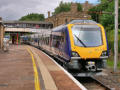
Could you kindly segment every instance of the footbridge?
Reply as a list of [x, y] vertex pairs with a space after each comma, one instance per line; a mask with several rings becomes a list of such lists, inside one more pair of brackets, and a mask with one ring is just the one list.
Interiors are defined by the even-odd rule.
[[28, 28], [7, 28], [6, 26], [5, 30], [6, 34], [8, 32], [12, 33], [16, 32], [21, 33], [40, 33], [41, 30], [43, 31], [44, 30], [49, 30], [51, 29], [40, 29]]

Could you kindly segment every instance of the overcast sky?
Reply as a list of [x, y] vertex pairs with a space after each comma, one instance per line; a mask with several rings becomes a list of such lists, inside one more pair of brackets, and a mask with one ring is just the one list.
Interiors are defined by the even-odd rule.
[[[53, 12], [54, 10], [59, 4], [61, 0], [4, 0], [0, 0], [0, 17], [2, 17], [4, 21], [5, 20], [17, 20], [21, 18], [19, 17], [21, 17], [28, 14], [29, 13], [38, 13], [45, 14], [45, 17], [47, 17], [47, 12], [49, 11]], [[77, 2], [84, 3], [86, 0], [62, 0], [64, 2], [70, 2], [72, 1]], [[88, 1], [91, 3], [96, 3], [100, 0], [87, 0]]]

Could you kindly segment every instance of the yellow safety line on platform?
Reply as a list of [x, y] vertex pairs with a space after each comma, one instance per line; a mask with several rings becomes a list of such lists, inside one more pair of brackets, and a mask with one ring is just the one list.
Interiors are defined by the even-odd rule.
[[37, 68], [35, 62], [34, 56], [30, 49], [28, 47], [27, 50], [31, 56], [32, 58], [33, 65], [34, 73], [35, 86], [35, 90], [40, 90], [40, 85], [38, 75]]

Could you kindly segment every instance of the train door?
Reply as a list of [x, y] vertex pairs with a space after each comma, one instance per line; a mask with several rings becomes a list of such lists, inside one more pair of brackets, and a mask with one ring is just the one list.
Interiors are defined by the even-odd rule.
[[53, 54], [58, 55], [59, 55], [59, 50], [60, 40], [61, 32], [52, 32], [52, 42], [51, 47]]
[[61, 42], [60, 40], [61, 44], [60, 47], [61, 45], [60, 53], [63, 55], [61, 56], [65, 58], [66, 54], [65, 56], [66, 53], [65, 52], [65, 47], [66, 41], [65, 37], [66, 37], [65, 33], [64, 29], [61, 34]]

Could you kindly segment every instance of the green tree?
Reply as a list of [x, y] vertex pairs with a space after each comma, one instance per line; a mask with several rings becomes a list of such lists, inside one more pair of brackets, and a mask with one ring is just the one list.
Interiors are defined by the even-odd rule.
[[71, 3], [64, 3], [61, 1], [58, 7], [55, 8], [55, 10], [54, 14], [57, 14], [61, 12], [66, 12], [70, 11], [70, 9]]
[[[65, 3], [61, 1], [58, 7], [55, 8], [55, 12], [52, 14], [57, 14], [63, 12], [67, 12], [71, 10], [71, 3], [68, 2], [67, 4], [65, 1]], [[82, 11], [82, 7], [80, 3], [77, 3], [78, 7], [78, 9], [77, 7], [78, 11]]]
[[44, 21], [45, 19], [44, 14], [30, 13], [32, 14], [29, 14], [20, 18], [19, 20], [22, 21]]
[[108, 3], [106, 2], [104, 3], [102, 3], [94, 7], [89, 10], [90, 12], [94, 12], [89, 14], [92, 16], [92, 20], [93, 18], [96, 22], [98, 20], [96, 19], [98, 15], [99, 14], [95, 12], [105, 11], [106, 8], [108, 8]]
[[[98, 17], [99, 19], [99, 23], [100, 23], [104, 26], [107, 31], [115, 29], [114, 28], [114, 2], [116, 1], [112, 0], [101, 0], [101, 3], [95, 7], [94, 7], [88, 11], [95, 12], [101, 12], [99, 11], [105, 12], [101, 15], [102, 14], [92, 13], [90, 14], [93, 20], [98, 21]], [[119, 24], [120, 22], [120, 14], [119, 15]], [[120, 0], [119, 1], [119, 7], [120, 5]], [[119, 13], [120, 13], [120, 9], [119, 8]], [[120, 29], [120, 26], [119, 27]]]
[[[97, 12], [101, 11], [104, 13], [100, 15], [100, 14], [93, 13], [89, 14], [91, 15], [93, 20], [97, 21], [96, 17], [97, 17], [98, 14], [99, 18], [99, 23], [101, 23], [105, 28], [107, 32], [107, 36], [108, 40], [109, 48], [112, 52], [113, 54], [114, 52], [114, 6], [115, 2], [114, 4], [115, 0], [101, 0], [101, 3], [95, 7], [94, 7], [88, 11], [96, 12], [97, 10]], [[119, 33], [119, 39], [118, 44], [119, 42], [119, 48], [118, 49], [120, 54], [120, 31]], [[119, 15], [119, 24], [120, 22], [120, 14]], [[120, 0], [119, 1], [119, 7], [120, 5]], [[119, 8], [119, 13], [120, 13], [120, 9]]]
[[[94, 20], [100, 23], [104, 26], [106, 30], [112, 30], [114, 27], [114, 13], [113, 15], [114, 11], [114, 1], [112, 0], [101, 0], [101, 3], [95, 7], [94, 7], [88, 11], [95, 12], [90, 14], [93, 20]], [[97, 12], [101, 12], [99, 11], [106, 12], [106, 15], [104, 12], [102, 15], [98, 13], [94, 13]], [[107, 14], [107, 12], [111, 13], [112, 14]]]
[[82, 7], [80, 3], [77, 3], [78, 8], [77, 6], [78, 11], [82, 11]]
[[111, 14], [102, 14], [100, 17], [100, 24], [101, 22], [102, 26], [103, 24], [107, 31], [109, 30], [113, 30], [114, 28], [114, 2], [110, 2], [108, 5], [108, 7], [103, 11], [106, 12], [111, 12]]

